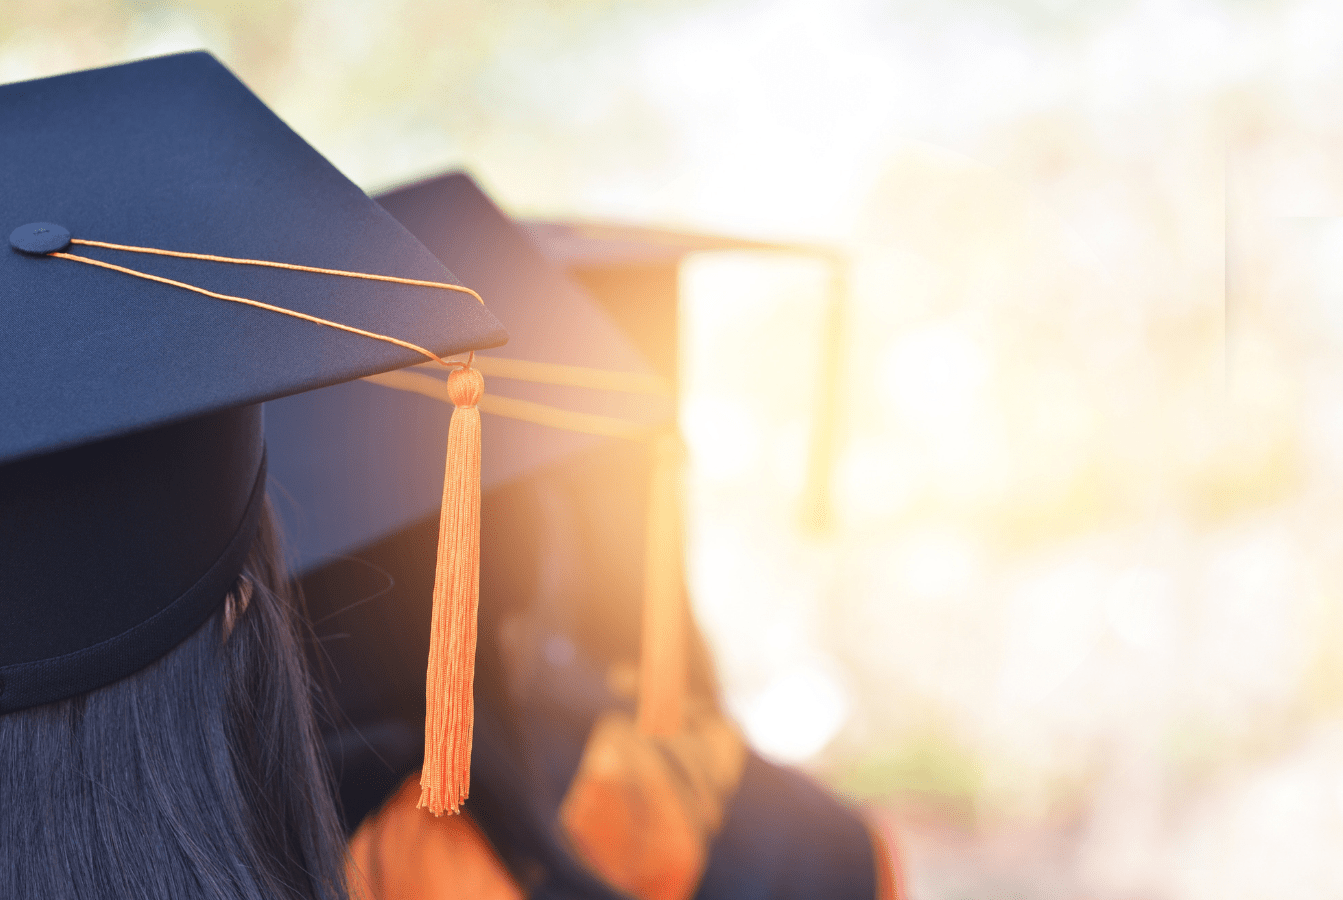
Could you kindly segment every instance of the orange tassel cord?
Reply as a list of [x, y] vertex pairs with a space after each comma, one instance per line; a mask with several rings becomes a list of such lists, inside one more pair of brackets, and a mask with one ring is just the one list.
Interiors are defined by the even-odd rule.
[[436, 816], [458, 811], [469, 790], [473, 720], [473, 688], [479, 594], [479, 567], [481, 428], [478, 404], [485, 389], [482, 375], [468, 365], [451, 372], [446, 386], [455, 408], [450, 421], [433, 604], [426, 688], [425, 755], [421, 776], [421, 795], [417, 805]]

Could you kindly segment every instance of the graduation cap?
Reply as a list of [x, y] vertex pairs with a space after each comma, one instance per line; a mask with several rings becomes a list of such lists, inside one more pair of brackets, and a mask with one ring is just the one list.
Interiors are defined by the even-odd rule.
[[686, 258], [699, 253], [741, 251], [825, 254], [822, 249], [634, 225], [591, 221], [529, 220], [520, 223], [544, 254], [600, 302], [605, 312], [629, 335], [663, 375], [674, 379], [679, 368], [677, 343], [681, 267]]
[[[520, 222], [547, 256], [587, 290], [669, 379], [677, 378], [681, 270], [686, 259], [700, 254], [731, 252], [811, 258], [826, 265], [830, 279], [819, 340], [821, 353], [802, 516], [803, 525], [820, 532], [829, 525], [829, 481], [832, 467], [846, 296], [847, 263], [839, 253], [825, 246], [761, 241], [611, 222], [538, 220]], [[805, 775], [746, 752], [700, 869], [691, 875], [695, 900], [724, 900], [741, 896], [884, 898], [906, 897], [894, 852], [853, 811]], [[619, 806], [611, 806], [622, 781], [601, 780], [614, 742], [585, 753], [560, 814], [574, 842], [584, 846], [585, 855], [636, 894], [633, 885], [661, 890], [676, 882], [675, 841], [664, 835], [650, 836], [644, 850], [603, 848], [622, 825]], [[701, 787], [707, 773], [724, 766], [707, 759], [706, 736], [692, 733], [659, 748], [663, 756], [682, 756], [670, 771], [692, 774], [687, 785]], [[628, 791], [638, 794], [657, 788], [644, 762]], [[619, 734], [614, 720], [605, 719], [597, 738]], [[579, 785], [585, 774], [593, 783]]]
[[[11, 244], [0, 251], [0, 385], [0, 713], [80, 695], [129, 675], [164, 655], [207, 619], [234, 584], [252, 540], [265, 490], [262, 402], [506, 341], [500, 322], [435, 257], [300, 138], [208, 53], [190, 53], [0, 87], [0, 188]], [[467, 501], [455, 574], [465, 603], [474, 587]], [[458, 368], [457, 385], [479, 377]]]
[[727, 236], [600, 221], [533, 220], [520, 222], [545, 254], [600, 302], [606, 312], [656, 366], [659, 373], [675, 382], [678, 372], [678, 320], [682, 264], [690, 257], [707, 253], [739, 252], [815, 259], [827, 266], [830, 280], [819, 341], [821, 353], [802, 507], [802, 525], [815, 532], [824, 532], [830, 525], [830, 483], [835, 453], [835, 435], [841, 372], [841, 350], [847, 300], [847, 262], [838, 251], [822, 245], [751, 240]]

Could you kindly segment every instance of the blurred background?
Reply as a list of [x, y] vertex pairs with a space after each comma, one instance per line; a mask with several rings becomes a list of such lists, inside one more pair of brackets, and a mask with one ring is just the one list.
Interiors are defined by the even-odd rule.
[[851, 261], [830, 519], [818, 534], [802, 516], [809, 437], [825, 334], [826, 273], [814, 262], [740, 254], [695, 258], [684, 273], [682, 420], [692, 451], [689, 563], [697, 612], [717, 655], [730, 705], [759, 751], [802, 766], [878, 812], [905, 849], [912, 891], [919, 900], [1343, 898], [1343, 265], [1343, 125], [1343, 7], [1328, 0], [907, 0], [658, 0], [83, 2], [5, 0], [0, 9], [0, 82], [186, 49], [210, 48], [298, 131], [367, 191], [465, 166], [515, 215], [606, 218], [834, 246]]

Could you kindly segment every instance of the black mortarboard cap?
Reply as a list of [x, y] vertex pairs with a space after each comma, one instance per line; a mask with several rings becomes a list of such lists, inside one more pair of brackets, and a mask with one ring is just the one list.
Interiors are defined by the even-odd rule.
[[824, 531], [829, 521], [830, 476], [833, 465], [847, 288], [847, 266], [841, 254], [831, 248], [813, 244], [765, 242], [718, 235], [599, 221], [534, 220], [521, 223], [548, 257], [601, 303], [608, 315], [618, 323], [665, 378], [678, 380], [678, 312], [681, 295], [680, 271], [685, 258], [708, 252], [750, 252], [810, 258], [826, 263], [831, 279], [820, 340], [821, 356], [804, 500], [803, 526]]
[[[0, 254], [0, 544], [0, 713], [81, 694], [135, 672], [167, 652], [207, 619], [234, 583], [252, 539], [265, 484], [261, 402], [401, 367], [423, 358], [410, 349], [62, 258], [24, 253], [7, 245]], [[0, 198], [14, 245], [30, 249], [56, 226], [87, 240], [451, 283], [456, 278], [397, 223], [284, 124], [210, 55], [191, 53], [0, 87]], [[220, 293], [248, 298], [414, 343], [442, 356], [500, 344], [507, 338], [495, 317], [469, 295], [435, 288], [73, 246], [70, 251]]]

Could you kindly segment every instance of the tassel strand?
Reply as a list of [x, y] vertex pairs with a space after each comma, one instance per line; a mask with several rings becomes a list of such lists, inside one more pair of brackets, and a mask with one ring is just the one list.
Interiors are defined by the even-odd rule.
[[436, 571], [426, 689], [425, 757], [421, 775], [421, 796], [417, 805], [437, 816], [448, 810], [456, 814], [469, 791], [473, 714], [473, 686], [479, 588], [480, 475], [481, 455], [479, 402], [485, 388], [482, 374], [468, 365], [451, 372], [446, 386], [455, 408], [450, 421]]

